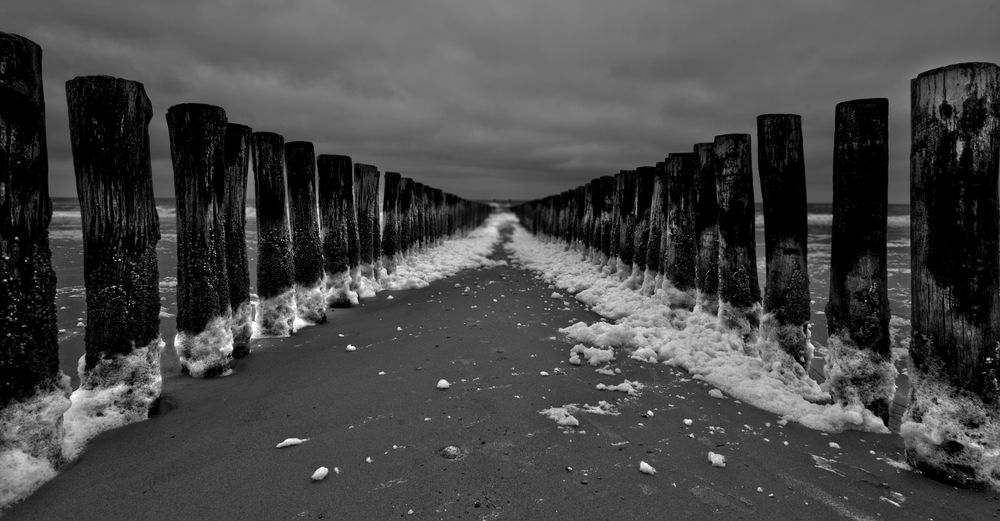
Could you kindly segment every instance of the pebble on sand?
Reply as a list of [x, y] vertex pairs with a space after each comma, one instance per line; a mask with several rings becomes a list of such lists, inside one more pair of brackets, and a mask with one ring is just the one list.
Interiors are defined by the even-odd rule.
[[450, 388], [451, 384], [446, 380], [444, 379], [440, 379], [437, 383], [436, 385], [437, 389], [441, 389], [442, 390]]
[[708, 458], [712, 466], [722, 468], [726, 467], [726, 460], [725, 456], [712, 452], [708, 452]]
[[299, 445], [309, 440], [308, 438], [304, 439], [294, 438], [288, 438], [276, 445], [276, 448], [282, 448]]
[[718, 399], [722, 399], [724, 398], [724, 394], [718, 389], [714, 389], [714, 388], [710, 390], [708, 394], [712, 397]]
[[652, 475], [656, 474], [656, 469], [644, 461], [640, 461], [639, 471], [645, 474]]
[[316, 481], [320, 481], [324, 479], [328, 474], [330, 470], [326, 467], [321, 466], [315, 470], [311, 477], [312, 480]]
[[348, 344], [345, 351], [352, 352], [357, 350], [357, 347], [352, 344]]

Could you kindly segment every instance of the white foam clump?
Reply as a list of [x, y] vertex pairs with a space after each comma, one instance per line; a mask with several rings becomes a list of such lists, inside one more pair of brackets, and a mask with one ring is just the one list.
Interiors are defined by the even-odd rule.
[[295, 297], [295, 289], [291, 288], [276, 296], [258, 300], [255, 317], [253, 338], [287, 337], [295, 332], [295, 321], [297, 317]]
[[573, 341], [600, 347], [613, 347], [633, 350], [631, 358], [683, 368], [732, 397], [814, 429], [831, 432], [855, 429], [877, 432], [889, 432], [880, 419], [859, 405], [813, 403], [827, 398], [816, 382], [803, 375], [753, 356], [739, 333], [721, 325], [716, 316], [677, 305], [688, 296], [682, 295], [665, 283], [651, 295], [643, 295], [619, 280], [618, 276], [584, 259], [581, 252], [566, 248], [563, 243], [547, 243], [534, 237], [516, 224], [512, 240], [506, 246], [515, 260], [557, 288], [575, 294], [577, 299], [613, 322], [577, 323], [560, 330]]
[[603, 363], [607, 363], [615, 360], [613, 348], [603, 349], [595, 347], [591, 347], [581, 344], [576, 344], [570, 351], [570, 356], [569, 363], [575, 365], [580, 365], [585, 358], [588, 364], [595, 367]]
[[834, 398], [849, 404], [860, 405], [881, 401], [888, 404], [892, 404], [896, 391], [896, 381], [898, 370], [890, 357], [882, 357], [870, 351], [859, 349], [849, 338], [845, 340], [838, 335], [831, 335], [828, 340], [827, 354], [824, 368], [825, 380], [821, 388], [830, 392]]
[[324, 279], [324, 284], [326, 295], [327, 305], [333, 307], [343, 307], [359, 304], [358, 294], [351, 289], [352, 278], [349, 269], [336, 274], [326, 273]]
[[322, 467], [317, 468], [311, 476], [312, 481], [320, 481], [324, 479], [329, 473], [329, 469], [326, 467], [320, 466]]
[[516, 216], [508, 212], [490, 214], [483, 225], [471, 231], [465, 237], [443, 240], [440, 245], [411, 255], [399, 261], [394, 272], [388, 274], [380, 281], [384, 289], [393, 290], [413, 289], [426, 287], [432, 282], [451, 276], [465, 269], [503, 265], [505, 261], [494, 260], [489, 257], [500, 238], [499, 228], [516, 220]]
[[326, 311], [328, 299], [328, 292], [325, 284], [323, 280], [319, 280], [315, 284], [307, 285], [295, 284], [296, 318], [306, 325], [315, 325], [326, 321]]
[[162, 387], [162, 377], [160, 371], [160, 355], [165, 345], [161, 337], [127, 355], [101, 359], [89, 370], [85, 370], [85, 355], [80, 358], [79, 369], [82, 384], [70, 395], [71, 406], [64, 416], [65, 435], [62, 446], [64, 456], [68, 459], [74, 459], [81, 454], [87, 441], [102, 432], [147, 419], [149, 407], [160, 394]]
[[718, 399], [722, 399], [724, 398], [724, 394], [718, 389], [711, 389], [708, 394], [712, 397]]
[[708, 452], [708, 458], [712, 466], [722, 468], [726, 467], [726, 456], [712, 452]]
[[233, 345], [242, 344], [249, 350], [249, 342], [253, 335], [253, 316], [254, 304], [250, 300], [246, 300], [238, 305], [236, 310], [232, 314], [230, 324], [230, 328], [233, 334]]
[[640, 461], [639, 470], [642, 473], [649, 475], [653, 475], [657, 472], [656, 469], [644, 461]]
[[61, 375], [54, 389], [40, 390], [34, 395], [18, 402], [10, 403], [0, 411], [0, 517], [4, 508], [27, 497], [43, 484], [56, 476], [56, 468], [62, 460], [61, 441], [64, 435], [63, 415], [71, 405], [66, 395], [70, 388], [68, 376]]
[[370, 263], [365, 263], [355, 268], [352, 273], [352, 288], [360, 298], [371, 298], [384, 288], [377, 278], [377, 267]]
[[276, 445], [275, 448], [282, 448], [299, 445], [309, 440], [308, 438], [304, 439], [296, 438], [287, 438]]
[[436, 383], [436, 388], [442, 390], [450, 388], [451, 384], [445, 379], [441, 379]]
[[600, 390], [624, 392], [632, 396], [637, 395], [639, 390], [641, 390], [644, 386], [643, 384], [637, 381], [630, 381], [626, 379], [622, 383], [614, 385], [607, 385], [603, 383], [596, 384], [596, 389]]
[[174, 348], [179, 358], [181, 366], [193, 377], [198, 378], [208, 376], [224, 376], [232, 373], [233, 333], [231, 327], [231, 314], [212, 318], [208, 323], [203, 331], [194, 335], [179, 330], [175, 337]]
[[348, 344], [345, 350], [348, 352], [353, 352], [357, 350], [357, 347], [352, 344]]
[[579, 420], [571, 414], [567, 407], [563, 406], [564, 407], [553, 407], [539, 411], [539, 413], [553, 420], [560, 426], [574, 427], [579, 426]]
[[907, 459], [919, 469], [925, 466], [939, 471], [943, 470], [966, 479], [989, 485], [1000, 491], [1000, 414], [995, 405], [989, 407], [979, 397], [950, 385], [946, 378], [917, 369], [911, 365], [910, 370], [911, 400], [900, 427], [900, 434], [903, 438], [907, 452]]

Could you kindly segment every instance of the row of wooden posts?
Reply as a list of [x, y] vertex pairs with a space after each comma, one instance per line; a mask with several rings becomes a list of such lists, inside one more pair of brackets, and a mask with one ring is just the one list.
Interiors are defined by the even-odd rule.
[[[911, 218], [912, 306], [910, 405], [904, 417], [906, 443], [908, 460], [926, 473], [964, 484], [1000, 483], [1000, 467], [992, 462], [1000, 445], [995, 433], [1000, 425], [1000, 213], [997, 172], [1000, 165], [1000, 68], [993, 64], [967, 62], [925, 72], [912, 81]], [[742, 330], [748, 343], [765, 334], [767, 324], [758, 324], [763, 315], [779, 333], [775, 340], [791, 358], [809, 367], [808, 330], [811, 315], [807, 251], [806, 181], [800, 116], [770, 113], [757, 118], [757, 152], [764, 221], [766, 281], [762, 299], [757, 277], [754, 198], [750, 134], [727, 134], [694, 146], [692, 152], [669, 154], [664, 161], [596, 179], [574, 189], [516, 206], [514, 210], [528, 230], [571, 243], [624, 276], [662, 277], [669, 286], [692, 295], [690, 301]], [[893, 397], [887, 281], [888, 100], [860, 99], [836, 105], [833, 151], [833, 219], [829, 301], [825, 309], [831, 341], [845, 344], [869, 363], [855, 363], [830, 386], [832, 400], [845, 404], [859, 403], [888, 423]], [[963, 403], [971, 399], [969, 411], [940, 413], [940, 403]], [[960, 426], [920, 436], [922, 423]]]
[[[209, 376], [228, 372], [234, 359], [248, 354], [252, 328], [245, 225], [247, 177], [253, 161], [257, 227], [257, 293], [261, 306], [274, 301], [284, 305], [258, 311], [256, 323], [262, 335], [291, 334], [295, 318], [314, 323], [323, 322], [328, 307], [351, 305], [354, 286], [362, 276], [376, 282], [407, 255], [478, 226], [490, 212], [489, 205], [468, 201], [389, 171], [382, 176], [376, 167], [358, 163], [343, 155], [316, 155], [311, 142], [285, 142], [281, 135], [229, 122], [223, 108], [201, 104], [179, 104], [166, 112], [174, 174], [177, 223], [177, 348], [183, 367], [194, 375]], [[108, 76], [75, 77], [66, 84], [72, 151], [82, 218], [87, 319], [85, 335], [86, 371], [159, 341], [160, 302], [156, 247], [161, 235], [153, 194], [148, 127], [153, 112], [142, 83]], [[47, 230], [53, 211], [48, 192], [48, 173], [40, 46], [20, 36], [0, 32], [0, 413], [8, 406], [60, 385], [54, 278]], [[319, 304], [296, 306], [292, 295], [321, 296]]]

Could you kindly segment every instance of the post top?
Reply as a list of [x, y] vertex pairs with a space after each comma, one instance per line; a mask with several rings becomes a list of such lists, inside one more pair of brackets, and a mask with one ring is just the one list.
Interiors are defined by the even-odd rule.
[[223, 117], [226, 117], [225, 111], [222, 107], [203, 103], [179, 103], [181, 104], [176, 104], [168, 108], [167, 112], [168, 116], [180, 112], [185, 112], [189, 113], [194, 112], [216, 112]]
[[964, 62], [943, 66], [925, 71], [918, 74], [917, 79], [918, 79], [928, 76], [941, 74], [962, 69], [970, 69], [987, 70], [992, 68], [1000, 72], [1000, 68], [997, 64], [988, 62]]

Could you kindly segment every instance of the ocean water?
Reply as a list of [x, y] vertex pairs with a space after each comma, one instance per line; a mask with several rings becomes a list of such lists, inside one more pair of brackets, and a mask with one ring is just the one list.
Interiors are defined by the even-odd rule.
[[[77, 384], [77, 362], [83, 351], [83, 337], [86, 312], [83, 276], [83, 249], [79, 207], [76, 198], [54, 198], [50, 237], [57, 282], [56, 300], [60, 343], [60, 357], [62, 369]], [[892, 316], [893, 346], [897, 353], [903, 354], [908, 343], [910, 310], [909, 205], [890, 205], [888, 211], [888, 285]], [[832, 205], [824, 202], [808, 206], [808, 261], [812, 301], [813, 339], [822, 354], [827, 337], [826, 317], [823, 312], [828, 297], [830, 250], [832, 223]], [[158, 199], [156, 203], [160, 221], [161, 239], [157, 247], [160, 279], [161, 317], [161, 332], [168, 341], [175, 335], [177, 242], [176, 212], [173, 199]], [[251, 201], [247, 211], [247, 242], [251, 276], [251, 292], [255, 292], [257, 230], [254, 207]], [[758, 204], [757, 227], [757, 243], [758, 275], [763, 289], [765, 272], [763, 218]], [[164, 360], [164, 370], [171, 370], [171, 360]]]

